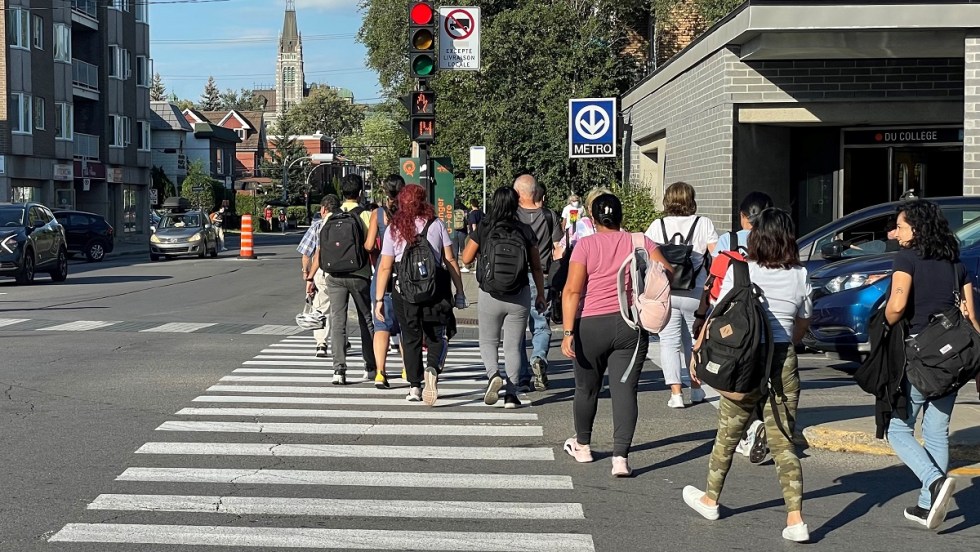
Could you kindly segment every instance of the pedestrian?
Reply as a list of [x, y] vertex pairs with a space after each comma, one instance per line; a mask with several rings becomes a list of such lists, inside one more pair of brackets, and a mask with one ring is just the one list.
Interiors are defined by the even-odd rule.
[[302, 238], [297, 250], [302, 255], [302, 274], [308, 296], [313, 294], [312, 309], [318, 312], [327, 313], [324, 322], [324, 328], [313, 331], [316, 344], [315, 356], [319, 358], [327, 358], [327, 339], [330, 333], [330, 302], [326, 284], [326, 273], [318, 267], [314, 272], [314, 261], [319, 245], [320, 233], [323, 223], [330, 214], [339, 208], [339, 199], [336, 195], [330, 194], [323, 197], [319, 209], [319, 218], [315, 219]]
[[[519, 195], [518, 220], [530, 227], [536, 237], [541, 268], [546, 277], [550, 270], [553, 257], [554, 243], [561, 240], [563, 233], [556, 214], [548, 208], [541, 206], [545, 196], [545, 188], [531, 174], [522, 174], [516, 178], [513, 186]], [[542, 391], [547, 389], [548, 357], [552, 332], [545, 310], [540, 311], [535, 308], [530, 311], [529, 322], [529, 329], [532, 335], [532, 353], [529, 363], [526, 356], [526, 346], [523, 351], [522, 371], [529, 367], [534, 379], [534, 390]], [[532, 272], [527, 272], [531, 293], [531, 305], [538, 305], [537, 295], [538, 290], [534, 284]], [[522, 374], [519, 386], [529, 389], [530, 380], [530, 374]]]
[[[940, 208], [934, 203], [923, 200], [912, 200], [900, 206], [896, 224], [896, 233], [901, 249], [894, 257], [891, 290], [885, 309], [885, 317], [891, 327], [908, 320], [910, 337], [914, 337], [928, 327], [932, 316], [958, 306], [980, 332], [974, 309], [972, 285], [964, 266], [959, 260], [959, 244]], [[912, 470], [921, 483], [917, 504], [904, 510], [907, 519], [932, 529], [939, 527], [944, 521], [956, 481], [948, 475], [949, 446], [948, 442], [949, 424], [957, 393], [930, 399], [909, 382], [907, 375], [901, 382], [901, 393], [905, 398], [906, 412], [894, 411], [887, 429], [887, 438], [898, 457]], [[920, 411], [923, 415], [921, 428], [924, 447], [914, 437], [914, 428]]]
[[593, 221], [590, 216], [592, 202], [601, 195], [606, 194], [610, 194], [613, 192], [607, 187], [596, 187], [589, 191], [585, 198], [584, 209], [581, 213], [573, 229], [572, 243], [582, 238], [596, 233], [596, 228]]
[[572, 228], [580, 217], [582, 207], [580, 197], [573, 193], [568, 197], [568, 201], [561, 214], [562, 222], [562, 228], [565, 230]]
[[727, 232], [720, 234], [714, 250], [716, 252], [736, 250], [746, 254], [748, 239], [755, 221], [760, 213], [767, 208], [774, 207], [774, 202], [768, 194], [758, 191], [751, 191], [741, 202], [739, 208], [739, 229], [735, 232], [737, 240], [736, 246], [732, 248], [731, 239], [731, 234]]
[[[678, 289], [672, 286], [671, 297], [671, 314], [668, 324], [659, 335], [660, 351], [660, 364], [666, 384], [672, 391], [667, 405], [672, 408], [684, 408], [685, 404], [682, 392], [683, 367], [690, 364], [693, 342], [693, 324], [707, 276], [706, 264], [719, 239], [712, 222], [709, 218], [696, 215], [697, 207], [694, 187], [684, 182], [676, 182], [666, 189], [663, 200], [665, 216], [652, 222], [646, 233], [647, 237], [661, 245], [682, 243], [691, 246], [689, 256], [696, 277], [689, 289]], [[690, 401], [692, 405], [703, 402], [706, 396], [697, 382], [691, 381]]]
[[211, 221], [215, 231], [218, 243], [217, 247], [221, 251], [226, 251], [228, 250], [226, 246], [224, 230], [224, 218], [226, 210], [225, 207], [220, 207], [219, 210], [215, 211], [212, 215]]
[[361, 208], [358, 202], [363, 190], [362, 178], [356, 174], [348, 174], [341, 179], [341, 191], [344, 200], [337, 212], [332, 214], [322, 225], [320, 243], [314, 258], [314, 266], [326, 272], [326, 288], [330, 299], [331, 343], [334, 370], [333, 383], [337, 385], [346, 385], [347, 358], [345, 344], [347, 340], [347, 320], [349, 304], [353, 300], [358, 323], [365, 366], [361, 381], [366, 382], [374, 381], [377, 374], [377, 369], [373, 346], [373, 329], [370, 286], [372, 269], [368, 260], [367, 227], [370, 221], [370, 213]]
[[[470, 209], [467, 214], [466, 223], [468, 234], [475, 234], [479, 225], [483, 218], [484, 214], [480, 207], [479, 203], [476, 199], [472, 199], [470, 203]], [[470, 271], [466, 264], [462, 264], [461, 272], [466, 273]]]
[[[731, 466], [736, 447], [752, 413], [761, 401], [763, 405], [763, 420], [787, 511], [786, 526], [781, 535], [787, 540], [803, 542], [809, 539], [809, 531], [801, 515], [803, 494], [801, 465], [791, 438], [795, 429], [800, 390], [798, 363], [794, 344], [799, 343], [807, 329], [812, 307], [807, 271], [800, 263], [793, 221], [787, 212], [772, 207], [759, 213], [748, 239], [748, 270], [751, 282], [763, 292], [764, 299], [761, 303], [769, 322], [771, 336], [773, 352], [769, 368], [768, 395], [756, 390], [737, 400], [721, 395], [718, 407], [718, 429], [709, 462], [706, 492], [689, 485], [683, 489], [684, 502], [708, 520], [716, 520], [719, 516], [718, 501]], [[721, 292], [722, 298], [734, 289], [734, 269], [730, 268], [723, 281]], [[692, 383], [699, 383], [693, 362], [690, 371]], [[766, 355], [760, 355], [759, 363], [766, 363]], [[704, 334], [703, 329], [698, 341], [699, 346]]]
[[[370, 288], [371, 298], [381, 295], [383, 299], [383, 318], [376, 317], [372, 307], [372, 315], [374, 327], [373, 349], [378, 368], [375, 378], [375, 386], [380, 389], [390, 388], [386, 372], [387, 356], [392, 336], [398, 336], [400, 332], [392, 301], [392, 280], [380, 294], [377, 288], [381, 258], [380, 253], [374, 266], [374, 274]], [[366, 240], [378, 252], [382, 251], [385, 234], [397, 209], [397, 198], [405, 183], [401, 176], [394, 174], [387, 177], [382, 184], [383, 190], [386, 195], [383, 205], [374, 210], [371, 214]]]
[[[483, 401], [488, 405], [497, 404], [500, 387], [505, 386], [505, 408], [519, 408], [521, 404], [517, 394], [522, 363], [524, 331], [528, 324], [531, 305], [531, 284], [536, 288], [537, 311], [545, 312], [544, 280], [536, 237], [530, 227], [519, 221], [517, 214], [519, 198], [517, 193], [512, 187], [502, 187], [495, 192], [488, 207], [488, 213], [468, 242], [462, 257], [464, 264], [478, 259], [477, 272], [480, 285], [478, 308], [480, 353], [489, 381]], [[503, 333], [506, 381], [499, 376], [499, 345]], [[528, 272], [532, 273], [533, 283], [525, 277]]]
[[[618, 276], [624, 260], [634, 253], [632, 234], [622, 231], [623, 209], [619, 198], [611, 194], [602, 194], [592, 202], [592, 218], [596, 222], [597, 234], [580, 239], [571, 254], [566, 284], [562, 292], [563, 324], [562, 354], [574, 361], [575, 391], [573, 405], [575, 436], [564, 441], [563, 449], [578, 462], [593, 462], [591, 447], [592, 431], [604, 375], [608, 369], [608, 381], [613, 413], [613, 442], [612, 475], [627, 478], [631, 473], [628, 457], [638, 417], [637, 394], [639, 377], [648, 347], [648, 333], [629, 328], [621, 313], [618, 288]], [[651, 239], [644, 237], [644, 245], [651, 259], [669, 266]], [[621, 381], [628, 371], [627, 381]]]
[[453, 233], [452, 232], [454, 254], [458, 262], [466, 244], [468, 233], [466, 221], [467, 213], [465, 206], [461, 200], [457, 199], [455, 202], [454, 209], [452, 213]]
[[[401, 348], [410, 389], [406, 399], [410, 401], [423, 401], [432, 407], [438, 398], [437, 384], [448, 341], [455, 332], [455, 320], [452, 308], [466, 308], [466, 298], [457, 262], [452, 253], [452, 243], [446, 226], [436, 217], [434, 207], [426, 199], [426, 191], [420, 185], [406, 185], [398, 195], [398, 207], [384, 236], [374, 298], [375, 317], [385, 321], [383, 290], [387, 287], [396, 263], [402, 263], [404, 254], [424, 239], [435, 260], [435, 273], [436, 293], [434, 298], [424, 303], [410, 303], [405, 295], [404, 283], [396, 280], [392, 300], [402, 335]], [[423, 339], [427, 347], [424, 372], [422, 353]], [[456, 291], [454, 302], [449, 282]], [[421, 390], [424, 378], [425, 393]], [[430, 277], [428, 272], [421, 277]]]

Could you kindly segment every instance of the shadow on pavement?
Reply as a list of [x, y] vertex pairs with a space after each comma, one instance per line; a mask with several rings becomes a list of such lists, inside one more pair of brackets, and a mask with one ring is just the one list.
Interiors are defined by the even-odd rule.
[[961, 522], [947, 529], [942, 530], [937, 534], [951, 534], [980, 525], [980, 480], [980, 476], [968, 479], [964, 477], [957, 477], [959, 490], [953, 496], [958, 508], [949, 512], [947, 519], [955, 519], [960, 516], [964, 516]]
[[672, 457], [648, 466], [634, 470], [634, 478], [648, 472], [673, 466], [694, 460], [703, 459], [706, 465], [714, 443], [716, 429], [711, 429], [677, 436], [673, 436], [642, 444], [632, 446], [629, 451], [633, 453], [660, 448], [674, 444], [696, 441], [707, 441], [694, 448]]
[[88, 276], [69, 278], [67, 283], [75, 285], [106, 284], [116, 283], [145, 282], [172, 279], [172, 276]]

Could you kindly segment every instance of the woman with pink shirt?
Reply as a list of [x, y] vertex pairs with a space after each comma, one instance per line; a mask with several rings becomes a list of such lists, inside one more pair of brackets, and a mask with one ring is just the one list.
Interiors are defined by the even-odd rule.
[[[564, 335], [561, 352], [574, 360], [574, 372], [576, 387], [573, 405], [575, 436], [565, 441], [563, 449], [580, 463], [593, 461], [590, 444], [603, 377], [608, 369], [614, 428], [613, 437], [612, 476], [628, 477], [632, 472], [627, 460], [638, 417], [637, 396], [638, 381], [648, 346], [648, 334], [644, 331], [638, 332], [627, 325], [620, 312], [617, 287], [617, 277], [624, 260], [634, 253], [631, 234], [621, 231], [623, 209], [620, 200], [612, 194], [602, 194], [594, 200], [591, 207], [591, 216], [596, 228], [596, 234], [579, 239], [572, 253], [562, 301]], [[644, 244], [652, 260], [670, 266], [651, 239], [644, 238]], [[621, 380], [628, 371], [629, 376], [624, 384]]]

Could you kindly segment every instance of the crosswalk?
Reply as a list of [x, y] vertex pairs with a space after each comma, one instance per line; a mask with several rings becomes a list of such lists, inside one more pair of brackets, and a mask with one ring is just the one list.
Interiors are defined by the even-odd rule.
[[67, 322], [54, 320], [14, 318], [0, 318], [0, 327], [4, 331], [78, 332], [111, 332], [199, 334], [221, 334], [271, 336], [289, 336], [309, 332], [295, 325], [251, 324], [218, 323], [214, 322], [181, 322], [84, 320]]
[[[369, 383], [333, 386], [331, 360], [313, 357], [315, 344], [308, 336], [291, 336], [262, 350], [157, 427], [153, 439], [137, 448], [131, 465], [88, 504], [82, 519], [65, 525], [48, 539], [66, 551], [94, 544], [116, 551], [107, 545], [158, 545], [168, 549], [229, 546], [237, 550], [274, 549], [593, 552], [595, 547], [592, 535], [581, 532], [586, 518], [582, 503], [576, 502], [572, 477], [554, 473], [555, 448], [545, 441], [537, 413], [530, 406], [512, 411], [483, 404], [485, 374], [475, 342], [453, 342], [440, 383], [440, 398], [435, 408], [404, 400], [408, 386], [400, 378], [401, 360], [390, 354], [387, 366], [392, 389], [379, 390]], [[363, 356], [356, 346], [348, 356], [348, 375], [363, 369]]]

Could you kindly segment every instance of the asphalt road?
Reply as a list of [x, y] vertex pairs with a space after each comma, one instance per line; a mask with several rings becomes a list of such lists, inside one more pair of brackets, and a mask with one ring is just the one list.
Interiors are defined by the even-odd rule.
[[[289, 327], [302, 299], [294, 237], [258, 236], [259, 261], [240, 261], [226, 253], [216, 260], [185, 259], [153, 264], [139, 257], [113, 259], [96, 265], [73, 261], [68, 282], [20, 287], [0, 280], [0, 325], [0, 344], [0, 551], [95, 551], [230, 550], [265, 542], [265, 549], [570, 550], [769, 550], [795, 546], [779, 537], [785, 516], [772, 462], [756, 467], [737, 457], [722, 499], [722, 520], [708, 523], [684, 506], [679, 493], [685, 484], [703, 486], [716, 422], [712, 404], [670, 411], [659, 371], [649, 364], [643, 375], [640, 422], [631, 458], [635, 477], [615, 480], [609, 474], [611, 420], [608, 400], [602, 400], [594, 438], [595, 464], [577, 465], [559, 447], [571, 432], [572, 383], [568, 363], [554, 358], [553, 390], [526, 395], [524, 409], [506, 411], [466, 405], [478, 390], [475, 348], [464, 340], [454, 344], [439, 409], [403, 402], [403, 391], [377, 393], [366, 384], [314, 392], [299, 390], [317, 383], [288, 379], [320, 376], [330, 363], [309, 367], [308, 339], [273, 334]], [[893, 459], [804, 450], [805, 514], [816, 545], [828, 550], [976, 550], [980, 537], [980, 490], [964, 477], [947, 521], [938, 535], [906, 522], [901, 510], [915, 502], [913, 475]], [[865, 413], [870, 402], [852, 386], [846, 374], [817, 357], [805, 360], [802, 423]], [[295, 386], [294, 392], [213, 390], [214, 385]], [[187, 408], [258, 408], [266, 411], [195, 411]], [[317, 410], [286, 416], [274, 409]], [[268, 397], [306, 401], [273, 404]], [[71, 541], [112, 538], [120, 543]], [[77, 331], [43, 329], [66, 324]], [[265, 397], [247, 404], [241, 396]]]

